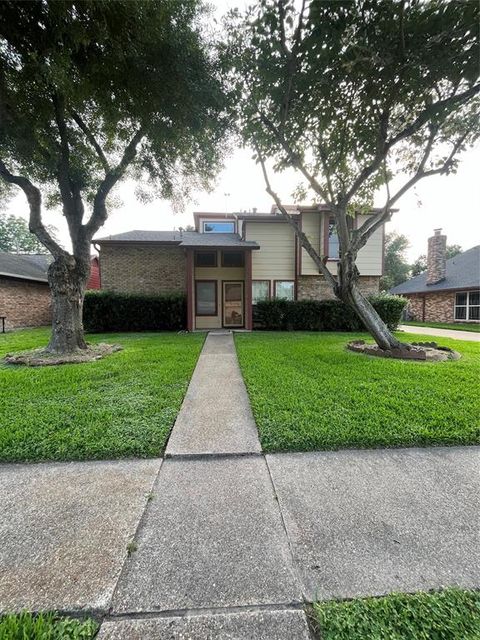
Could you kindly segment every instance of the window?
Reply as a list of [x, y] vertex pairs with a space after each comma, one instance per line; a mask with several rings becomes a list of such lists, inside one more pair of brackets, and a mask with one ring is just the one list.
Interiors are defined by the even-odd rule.
[[217, 267], [217, 251], [199, 251], [195, 253], [195, 266], [200, 267]]
[[222, 254], [222, 267], [244, 267], [244, 253], [241, 251], [223, 251]]
[[217, 316], [217, 281], [201, 281], [197, 280], [195, 283], [195, 308], [197, 316]]
[[328, 255], [329, 259], [339, 259], [339, 242], [338, 235], [336, 227], [335, 218], [329, 218], [328, 231]]
[[279, 299], [294, 300], [294, 281], [275, 281], [275, 298]]
[[256, 304], [260, 301], [264, 300], [268, 300], [270, 297], [270, 280], [253, 280], [252, 283], [252, 304]]
[[235, 233], [235, 223], [232, 221], [203, 221], [203, 233]]
[[461, 292], [456, 294], [455, 305], [455, 312], [454, 316], [455, 320], [478, 321], [480, 320], [480, 291], [473, 291], [469, 292]]

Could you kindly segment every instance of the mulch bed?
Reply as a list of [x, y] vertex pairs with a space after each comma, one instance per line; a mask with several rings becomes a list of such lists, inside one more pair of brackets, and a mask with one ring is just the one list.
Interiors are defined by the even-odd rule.
[[15, 365], [38, 366], [48, 366], [64, 364], [70, 364], [90, 362], [96, 361], [124, 348], [119, 345], [103, 343], [88, 345], [87, 349], [77, 351], [70, 354], [61, 354], [51, 353], [42, 348], [23, 352], [15, 354], [7, 354], [3, 360], [6, 364]]

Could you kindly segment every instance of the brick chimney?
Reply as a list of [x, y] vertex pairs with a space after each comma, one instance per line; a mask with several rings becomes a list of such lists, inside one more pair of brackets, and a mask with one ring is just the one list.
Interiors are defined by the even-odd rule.
[[427, 278], [426, 285], [432, 285], [438, 283], [445, 279], [446, 275], [446, 236], [441, 234], [442, 229], [434, 229], [434, 235], [428, 239], [427, 270]]

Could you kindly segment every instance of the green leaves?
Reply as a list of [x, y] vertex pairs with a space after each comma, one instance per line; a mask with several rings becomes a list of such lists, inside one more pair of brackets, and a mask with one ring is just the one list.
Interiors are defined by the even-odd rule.
[[204, 13], [204, 6], [200, 0], [118, 0], [114, 2], [62, 2], [35, 0], [25, 3], [6, 0], [0, 4], [0, 155], [6, 164], [36, 183], [56, 185], [59, 157], [59, 134], [53, 108], [53, 95], [60, 96], [64, 104], [70, 156], [70, 177], [88, 199], [95, 191], [104, 174], [102, 162], [92, 143], [74, 120], [73, 113], [78, 115], [115, 167], [124, 148], [141, 125], [145, 128], [144, 141], [134, 162], [145, 176], [149, 176], [161, 195], [170, 195], [192, 180], [210, 183], [221, 162], [225, 130], [228, 125], [224, 112], [225, 101], [218, 68], [199, 25]]

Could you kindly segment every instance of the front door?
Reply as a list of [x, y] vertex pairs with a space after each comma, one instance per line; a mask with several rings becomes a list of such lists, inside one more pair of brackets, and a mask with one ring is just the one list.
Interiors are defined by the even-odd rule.
[[229, 282], [223, 281], [223, 327], [244, 327], [244, 282]]

